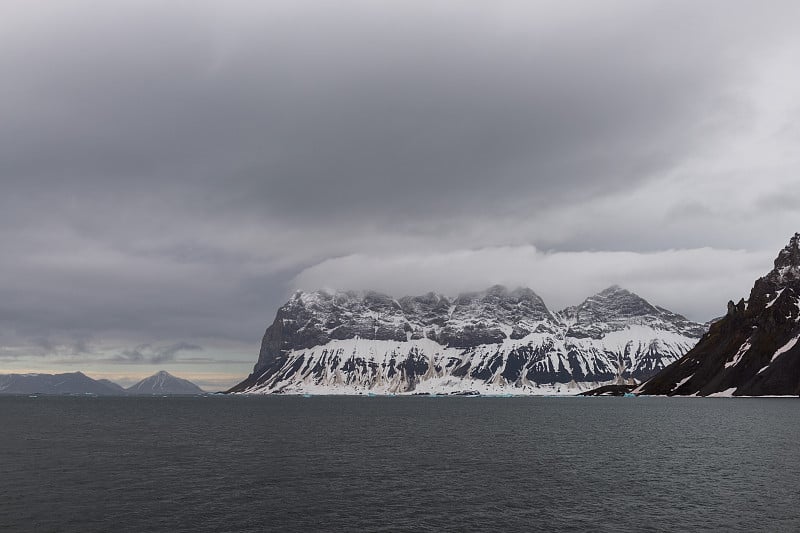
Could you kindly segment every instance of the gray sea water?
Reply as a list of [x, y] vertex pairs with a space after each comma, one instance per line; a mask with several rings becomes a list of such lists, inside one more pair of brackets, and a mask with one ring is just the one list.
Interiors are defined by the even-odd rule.
[[800, 531], [800, 401], [793, 399], [529, 398], [395, 398], [299, 397], [122, 398], [4, 397], [0, 399], [0, 531], [251, 532], [270, 531], [616, 531]]

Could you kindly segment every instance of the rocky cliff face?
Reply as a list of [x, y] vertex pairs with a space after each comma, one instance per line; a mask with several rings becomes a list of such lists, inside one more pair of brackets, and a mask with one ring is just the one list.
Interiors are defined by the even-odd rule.
[[629, 382], [648, 378], [688, 351], [704, 331], [703, 326], [654, 305], [619, 287], [612, 287], [561, 313], [551, 313], [539, 296], [529, 289], [509, 290], [499, 285], [482, 292], [463, 294], [453, 299], [435, 293], [398, 299], [374, 292], [298, 292], [279, 310], [273, 324], [266, 331], [254, 372], [230, 392], [269, 393], [453, 393], [466, 392], [531, 394], [538, 393], [574, 393], [608, 381]]
[[674, 395], [800, 395], [800, 278], [800, 233], [796, 233], [775, 260], [773, 270], [755, 282], [747, 301], [729, 302], [727, 315], [712, 324], [709, 331], [691, 351], [639, 388], [638, 392], [645, 394]]

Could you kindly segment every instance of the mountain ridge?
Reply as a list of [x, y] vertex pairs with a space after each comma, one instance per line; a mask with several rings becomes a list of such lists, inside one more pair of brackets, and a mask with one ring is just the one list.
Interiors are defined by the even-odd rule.
[[[461, 294], [452, 299], [436, 293], [396, 298], [373, 291], [298, 291], [278, 311], [272, 324], [267, 328], [253, 373], [228, 392], [423, 393], [479, 391], [501, 393], [578, 392], [591, 384], [612, 381], [642, 381], [687, 351], [703, 333], [704, 326], [652, 304], [640, 297], [615, 285], [560, 313], [553, 313], [531, 288], [508, 289], [498, 284], [485, 290]], [[599, 314], [605, 315], [602, 322], [595, 320]]]
[[[120, 385], [107, 379], [94, 379], [77, 370], [76, 372], [54, 374], [42, 373], [8, 374], [0, 374], [0, 395], [38, 394], [51, 395], [86, 395], [109, 396], [131, 396], [157, 394], [161, 395], [206, 394], [203, 390], [187, 380], [173, 376], [165, 371], [160, 371], [126, 389]], [[158, 380], [169, 385], [148, 391], [144, 384]]]
[[38, 373], [16, 374], [0, 374], [0, 394], [41, 394], [64, 395], [79, 395], [84, 394], [108, 396], [124, 395], [124, 389], [120, 392], [121, 387], [111, 382], [106, 383], [105, 380], [96, 380], [78, 371], [69, 373], [51, 374]]

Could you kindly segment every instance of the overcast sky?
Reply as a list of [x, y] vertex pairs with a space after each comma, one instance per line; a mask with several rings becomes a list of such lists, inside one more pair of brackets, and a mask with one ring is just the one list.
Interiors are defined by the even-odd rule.
[[793, 1], [491, 1], [174, 1], [123, 0], [39, 2], [4, 0], [0, 12], [0, 372], [79, 370], [125, 383], [163, 368], [213, 389], [230, 385], [250, 372], [265, 328], [293, 289], [376, 289], [399, 296], [434, 291], [451, 294], [499, 283], [530, 286], [556, 311], [615, 283], [700, 322], [724, 313], [726, 301], [743, 297], [800, 225], [800, 3]]

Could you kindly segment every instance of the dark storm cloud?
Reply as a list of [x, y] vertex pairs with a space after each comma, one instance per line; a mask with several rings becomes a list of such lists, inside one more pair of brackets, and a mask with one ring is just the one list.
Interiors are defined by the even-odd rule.
[[[771, 98], [752, 95], [761, 63], [776, 50], [794, 50], [791, 38], [798, 4], [778, 1], [766, 9], [750, 2], [497, 2], [467, 6], [462, 2], [298, 2], [4, 2], [0, 9], [0, 237], [0, 342], [4, 353], [19, 354], [39, 339], [83, 353], [74, 339], [121, 339], [118, 346], [203, 338], [255, 343], [295, 276], [309, 268], [321, 284], [327, 274], [313, 265], [354, 254], [442, 251], [540, 243], [552, 250], [616, 249], [636, 252], [733, 242], [725, 223], [709, 221], [717, 213], [735, 213], [735, 196], [700, 187], [691, 174], [685, 187], [659, 188], [658, 184], [727, 139], [759, 123], [759, 101]], [[158, 362], [158, 353], [122, 349], [119, 360]], [[744, 240], [757, 243], [763, 226], [752, 222]]]
[[3, 176], [25, 190], [51, 189], [55, 210], [144, 201], [141, 195], [169, 197], [169, 208], [251, 210], [269, 215], [316, 220], [364, 214], [394, 217], [463, 211], [493, 212], [591, 196], [642, 180], [671, 165], [704, 137], [745, 113], [728, 89], [749, 73], [741, 58], [752, 39], [764, 39], [757, 19], [743, 26], [718, 20], [713, 10], [680, 3], [650, 6], [622, 3], [618, 15], [587, 6], [554, 18], [553, 28], [540, 21], [557, 4], [511, 4], [520, 20], [446, 3], [439, 8], [391, 9], [350, 2], [334, 6], [298, 4], [236, 12], [237, 3], [218, 21], [216, 4], [166, 9], [157, 4], [75, 4], [36, 34], [17, 32], [7, 39], [3, 64], [14, 73], [4, 95], [4, 125], [0, 145]]

